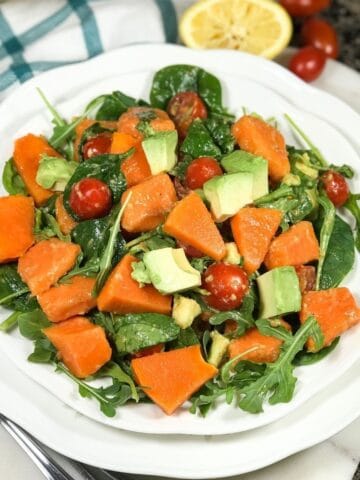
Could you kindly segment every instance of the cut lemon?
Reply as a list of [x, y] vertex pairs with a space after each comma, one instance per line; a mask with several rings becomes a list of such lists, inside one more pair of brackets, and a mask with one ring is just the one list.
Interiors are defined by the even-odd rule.
[[292, 24], [291, 19], [286, 10], [273, 0], [199, 0], [184, 12], [179, 25], [180, 36], [184, 44], [192, 48], [227, 49], [235, 49], [269, 58], [275, 58], [288, 44], [292, 34]]

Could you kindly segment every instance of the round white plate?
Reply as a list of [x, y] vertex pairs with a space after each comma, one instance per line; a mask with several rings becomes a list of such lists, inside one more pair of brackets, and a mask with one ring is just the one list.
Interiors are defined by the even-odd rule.
[[[224, 90], [225, 104], [239, 116], [244, 106], [267, 117], [276, 116], [290, 144], [296, 142], [283, 118], [284, 113], [290, 114], [320, 148], [331, 163], [347, 163], [358, 169], [359, 158], [355, 150], [359, 148], [360, 117], [347, 106], [335, 98], [311, 88], [280, 67], [270, 62], [237, 52], [223, 51], [201, 52], [173, 46], [151, 45], [129, 47], [96, 58], [88, 62], [53, 70], [26, 83], [0, 106], [0, 134], [2, 139], [1, 162], [5, 161], [11, 154], [13, 139], [30, 131], [34, 133], [49, 133], [49, 118], [34, 88], [38, 85], [67, 118], [77, 113], [96, 95], [118, 89], [133, 96], [147, 98], [153, 74], [158, 69], [168, 64], [185, 63], [199, 65], [217, 75], [221, 80]], [[26, 359], [32, 348], [32, 344], [17, 333], [9, 335], [0, 335], [0, 348], [20, 369], [78, 412], [105, 424], [133, 431], [162, 434], [166, 433], [199, 435], [206, 434], [217, 435], [244, 431], [268, 424], [296, 410], [310, 398], [340, 377], [359, 359], [360, 328], [355, 328], [345, 334], [335, 352], [319, 364], [296, 369], [298, 381], [294, 398], [290, 403], [266, 406], [263, 414], [251, 415], [223, 404], [211, 412], [205, 420], [189, 414], [186, 408], [167, 418], [155, 405], [132, 405], [121, 408], [115, 418], [109, 419], [100, 413], [96, 402], [79, 397], [73, 384], [64, 376], [54, 373], [52, 367], [29, 363]], [[348, 277], [346, 283], [355, 293], [359, 288], [355, 281], [357, 266]], [[0, 316], [5, 317], [4, 310]]]

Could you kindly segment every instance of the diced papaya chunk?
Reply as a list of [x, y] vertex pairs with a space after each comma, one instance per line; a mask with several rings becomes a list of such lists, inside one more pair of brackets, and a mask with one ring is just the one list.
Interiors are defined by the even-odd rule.
[[167, 174], [163, 173], [152, 177], [126, 190], [122, 197], [122, 203], [124, 203], [131, 192], [131, 197], [124, 211], [121, 223], [122, 227], [129, 232], [144, 232], [154, 229], [164, 221], [167, 214], [173, 207], [177, 199], [174, 186], [170, 178]]
[[144, 387], [144, 391], [166, 414], [170, 415], [187, 400], [205, 383], [216, 375], [218, 370], [203, 359], [199, 345], [192, 346], [155, 354], [131, 360], [131, 366], [137, 382], [140, 386]]
[[[279, 339], [274, 337], [261, 334], [259, 330], [255, 327], [246, 331], [245, 334], [240, 337], [231, 340], [228, 348], [229, 356], [231, 359], [243, 353], [245, 354], [238, 361], [246, 360], [258, 363], [270, 363], [276, 361], [280, 353], [280, 348], [283, 342]], [[281, 321], [283, 327], [291, 331], [289, 324], [284, 321]], [[251, 349], [255, 349], [246, 353], [245, 352]], [[228, 331], [232, 327], [228, 326]]]
[[53, 287], [41, 294], [37, 298], [42, 309], [50, 321], [55, 322], [60, 322], [77, 315], [83, 315], [95, 307], [97, 303], [96, 298], [92, 295], [95, 284], [95, 279], [81, 276], [74, 276], [65, 284]]
[[167, 218], [163, 228], [165, 232], [178, 240], [195, 248], [216, 260], [221, 260], [226, 254], [226, 249], [224, 241], [210, 213], [201, 199], [194, 191], [178, 202]]
[[175, 125], [166, 112], [160, 109], [149, 107], [131, 107], [119, 117], [117, 128], [119, 132], [128, 134], [139, 140], [142, 140], [144, 136], [138, 128], [139, 122], [148, 118], [150, 126], [155, 132], [173, 130], [175, 129]]
[[130, 255], [125, 255], [111, 273], [99, 295], [98, 300], [98, 307], [100, 311], [105, 311], [117, 313], [141, 313], [152, 312], [164, 314], [170, 314], [171, 308], [172, 297], [160, 294], [152, 285], [148, 285], [141, 287], [138, 282], [131, 277], [132, 269], [132, 263], [137, 262], [136, 258]]
[[32, 247], [19, 259], [18, 266], [18, 271], [23, 281], [28, 285], [30, 290], [33, 295], [38, 295], [49, 289], [53, 285], [74, 266], [77, 257], [80, 252], [80, 246], [72, 243], [64, 242], [56, 238], [41, 241]]
[[0, 263], [4, 263], [15, 260], [25, 253], [31, 246], [34, 242], [33, 228], [34, 224], [34, 203], [32, 198], [20, 195], [14, 195], [0, 198]]
[[240, 148], [248, 152], [262, 157], [268, 160], [269, 168], [269, 174], [271, 179], [276, 182], [281, 181], [284, 176], [290, 172], [290, 165], [287, 153], [285, 140], [279, 131], [275, 128], [256, 116], [246, 115], [242, 117], [233, 125], [232, 132]]
[[[330, 345], [334, 339], [355, 325], [360, 322], [360, 309], [357, 305], [355, 299], [347, 287], [340, 287], [327, 290], [315, 291], [309, 291], [304, 294], [302, 302], [302, 308], [300, 314], [300, 320], [303, 324], [311, 314], [316, 318], [324, 336], [324, 347]], [[316, 351], [314, 340], [310, 338], [307, 343], [308, 350], [312, 352]]]
[[63, 194], [57, 197], [55, 205], [55, 211], [56, 219], [59, 225], [61, 231], [64, 235], [68, 235], [77, 224], [77, 223], [69, 214], [66, 210], [63, 203]]
[[264, 262], [267, 268], [270, 269], [283, 266], [295, 266], [305, 264], [318, 259], [319, 257], [319, 244], [314, 231], [312, 223], [308, 221], [302, 221], [294, 225], [274, 239], [270, 246]]
[[95, 123], [99, 123], [102, 127], [111, 130], [115, 130], [117, 127], [117, 122], [113, 121], [97, 121], [89, 118], [85, 118], [76, 126], [75, 131], [74, 154], [76, 160], [78, 160], [78, 151], [81, 141], [83, 133], [90, 127]]
[[240, 254], [244, 260], [244, 268], [249, 275], [255, 272], [263, 262], [272, 240], [280, 224], [283, 213], [278, 210], [266, 208], [260, 208], [246, 207], [241, 209], [231, 220], [231, 229]]
[[119, 132], [115, 132], [113, 135], [110, 153], [117, 154], [121, 154], [126, 152], [132, 148], [136, 151], [129, 157], [124, 160], [121, 165], [121, 169], [126, 179], [128, 188], [142, 182], [151, 176], [151, 171], [141, 144], [140, 140], [137, 139], [128, 134]]
[[93, 324], [85, 317], [78, 316], [47, 328], [43, 329], [43, 333], [48, 338], [58, 351], [60, 358], [73, 374], [79, 378], [84, 378], [95, 373], [106, 363], [110, 360], [112, 351], [103, 328]]
[[22, 179], [25, 184], [28, 191], [33, 198], [37, 207], [43, 204], [53, 195], [53, 191], [42, 188], [36, 181], [36, 177], [42, 153], [43, 154], [56, 157], [61, 156], [48, 143], [45, 138], [31, 134], [29, 134], [16, 140], [13, 156], [14, 163], [17, 170]]

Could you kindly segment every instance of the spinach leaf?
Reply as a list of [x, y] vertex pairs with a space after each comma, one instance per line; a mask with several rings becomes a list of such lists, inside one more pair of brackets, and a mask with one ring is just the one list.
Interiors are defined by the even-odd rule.
[[[284, 402], [289, 402], [292, 398], [296, 382], [296, 378], [293, 374], [294, 366], [292, 363], [297, 353], [303, 349], [305, 343], [310, 336], [317, 338], [321, 336], [320, 328], [314, 316], [310, 316], [306, 321], [299, 329], [294, 336], [286, 335], [286, 338], [282, 345], [280, 355], [274, 363], [268, 363], [262, 376], [254, 382], [244, 387], [241, 391], [241, 397], [238, 404], [240, 408], [251, 413], [258, 413], [263, 411], [263, 403], [267, 398], [270, 404], [274, 404]], [[283, 332], [278, 333], [284, 338]]]
[[333, 230], [335, 221], [336, 213], [335, 208], [333, 204], [325, 194], [320, 194], [318, 200], [323, 209], [323, 221], [320, 232], [320, 251], [318, 265], [317, 269], [316, 286], [316, 290], [320, 290], [320, 284], [322, 275], [322, 271], [324, 263], [327, 253], [330, 240]]
[[25, 337], [31, 340], [38, 340], [44, 338], [44, 336], [41, 330], [51, 325], [47, 318], [41, 309], [37, 309], [30, 312], [25, 312], [19, 315], [18, 320], [19, 329], [21, 334]]
[[296, 355], [294, 359], [293, 364], [297, 366], [303, 366], [313, 364], [318, 362], [324, 358], [328, 355], [335, 349], [339, 342], [340, 338], [341, 337], [337, 337], [329, 346], [323, 348], [319, 351], [314, 353], [306, 351], [306, 350], [301, 351]]
[[[337, 287], [342, 281], [352, 268], [355, 260], [354, 239], [350, 226], [338, 216], [336, 214], [334, 221], [333, 228], [329, 240], [325, 257], [323, 261], [321, 275], [319, 281], [319, 289], [327, 289]], [[315, 228], [318, 233], [321, 232], [323, 223], [321, 220], [315, 223]]]
[[221, 118], [215, 117], [211, 117], [203, 121], [205, 126], [209, 132], [215, 143], [220, 149], [223, 154], [231, 153], [234, 150], [235, 140], [231, 132], [231, 123]]
[[90, 158], [85, 162], [79, 164], [66, 186], [64, 193], [63, 202], [66, 209], [71, 216], [77, 221], [81, 220], [71, 209], [69, 202], [71, 190], [74, 184], [84, 178], [96, 178], [102, 181], [108, 185], [112, 193], [114, 203], [119, 202], [122, 194], [126, 188], [126, 181], [124, 176], [120, 169], [121, 162], [134, 152], [131, 149], [130, 151], [120, 155], [105, 154]]
[[[114, 221], [113, 214], [111, 214], [105, 217], [91, 220], [86, 220], [81, 222], [72, 229], [71, 236], [73, 241], [81, 246], [84, 260], [89, 260], [95, 257], [100, 257], [104, 251], [109, 237], [109, 230]], [[122, 246], [123, 240], [119, 236], [118, 241], [120, 247]]]
[[103, 101], [100, 107], [95, 116], [96, 120], [107, 120], [114, 121], [118, 119], [122, 113], [124, 113], [128, 108], [136, 106], [147, 106], [147, 103], [143, 100], [137, 100], [119, 91], [115, 91], [110, 94], [99, 96], [98, 98]]
[[12, 158], [10, 158], [5, 164], [2, 177], [3, 185], [7, 192], [11, 195], [21, 194], [26, 195], [27, 191], [26, 187], [21, 177], [18, 173], [15, 166]]
[[206, 104], [212, 114], [218, 114], [230, 117], [222, 105], [222, 90], [220, 82], [216, 77], [197, 66], [185, 65], [172, 65], [159, 70], [154, 76], [150, 94], [150, 100], [152, 105], [157, 108], [166, 109], [168, 103], [171, 98], [178, 93], [188, 91], [197, 92]]
[[152, 313], [145, 313], [143, 314], [129, 314], [121, 316], [114, 316], [115, 328], [115, 336], [114, 338], [116, 347], [119, 353], [134, 353], [144, 348], [173, 340], [178, 336], [180, 329], [171, 317], [165, 315]]
[[84, 160], [83, 153], [83, 148], [86, 142], [92, 138], [95, 137], [100, 134], [106, 133], [110, 133], [113, 131], [108, 128], [103, 127], [100, 123], [96, 122], [88, 127], [83, 133], [81, 137], [81, 139], [79, 143], [77, 152], [79, 161], [81, 162]]
[[180, 329], [180, 331], [177, 338], [174, 340], [170, 342], [169, 346], [171, 350], [174, 349], [184, 348], [192, 345], [199, 344], [199, 339], [192, 327], [189, 327], [185, 329]]
[[34, 345], [35, 347], [33, 352], [28, 356], [28, 361], [35, 363], [51, 363], [55, 361], [57, 352], [55, 348], [47, 338], [39, 338], [35, 340]]
[[348, 199], [344, 206], [354, 217], [356, 223], [355, 236], [355, 245], [359, 253], [360, 251], [360, 208], [358, 204], [359, 196], [359, 195], [350, 194]]
[[17, 272], [17, 268], [15, 264], [6, 264], [0, 266], [0, 305], [17, 311], [25, 312], [30, 311], [37, 307], [38, 303], [35, 297], [32, 297], [26, 284], [21, 279]]
[[198, 120], [193, 121], [188, 130], [188, 132], [180, 148], [182, 153], [186, 154], [193, 158], [197, 158], [201, 156], [209, 156], [217, 158], [221, 157], [221, 152], [220, 148], [216, 145], [209, 131], [201, 120], [197, 119]]

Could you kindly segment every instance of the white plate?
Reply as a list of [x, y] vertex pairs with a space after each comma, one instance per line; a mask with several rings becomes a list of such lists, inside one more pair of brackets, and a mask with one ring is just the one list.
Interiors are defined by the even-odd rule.
[[[34, 89], [38, 85], [60, 109], [66, 117], [75, 114], [95, 95], [116, 89], [122, 90], [130, 95], [147, 97], [153, 73], [163, 66], [175, 63], [188, 63], [202, 66], [219, 77], [224, 87], [225, 104], [240, 115], [242, 105], [267, 116], [277, 116], [289, 142], [295, 142], [282, 116], [285, 112], [291, 115], [321, 149], [330, 162], [337, 163], [346, 162], [358, 169], [359, 158], [354, 148], [359, 148], [358, 132], [360, 128], [360, 117], [346, 105], [333, 97], [309, 87], [286, 71], [272, 63], [248, 55], [227, 51], [200, 52], [179, 47], [150, 45], [129, 47], [96, 58], [88, 62], [59, 69], [46, 73], [23, 85], [0, 106], [0, 133], [2, 140], [1, 160], [5, 161], [11, 153], [13, 139], [29, 131], [36, 133], [48, 133], [48, 117]], [[359, 358], [360, 328], [355, 328], [345, 334], [339, 346], [333, 354], [317, 365], [297, 369], [298, 382], [293, 402], [270, 407], [266, 406], [263, 414], [253, 415], [221, 405], [208, 416], [206, 420], [189, 414], [185, 408], [172, 417], [165, 416], [153, 405], [134, 405], [123, 407], [114, 419], [109, 419], [101, 414], [96, 403], [79, 397], [74, 386], [65, 376], [54, 374], [51, 367], [29, 363], [25, 360], [32, 347], [31, 343], [17, 334], [0, 336], [0, 348], [20, 369], [74, 409], [93, 419], [115, 427], [141, 432], [156, 433], [212, 434], [216, 435], [244, 431], [265, 425], [287, 415], [338, 378]], [[357, 267], [347, 279], [346, 284], [355, 292], [359, 292], [354, 278]]]

